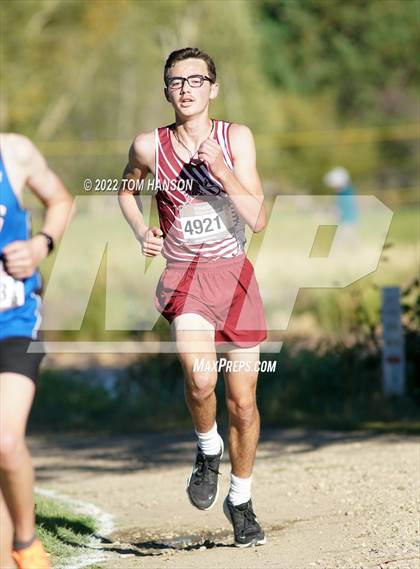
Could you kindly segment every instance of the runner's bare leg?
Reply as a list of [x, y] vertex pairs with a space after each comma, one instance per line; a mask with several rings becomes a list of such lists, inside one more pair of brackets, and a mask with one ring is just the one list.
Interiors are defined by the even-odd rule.
[[216, 418], [216, 397], [214, 392], [217, 380], [217, 371], [194, 371], [194, 362], [202, 358], [212, 366], [217, 361], [214, 340], [215, 335], [214, 328], [209, 322], [199, 315], [195, 314], [183, 314], [174, 319], [172, 323], [172, 333], [177, 346], [178, 356], [184, 372], [185, 382], [185, 398], [192, 417], [195, 429], [200, 432], [208, 432], [214, 425]]
[[[260, 417], [256, 400], [256, 389], [258, 377], [258, 372], [250, 371], [224, 371], [226, 390], [226, 402], [229, 419], [228, 430], [229, 450], [233, 474], [241, 478], [247, 478], [251, 476], [260, 432]], [[228, 361], [239, 361], [248, 362], [252, 370], [259, 357], [259, 346], [249, 348], [233, 349], [224, 354]]]
[[12, 559], [11, 555], [13, 540], [13, 526], [8, 509], [5, 502], [1, 490], [0, 492], [0, 567], [3, 569], [13, 569], [16, 567]]
[[35, 391], [35, 384], [25, 376], [14, 373], [1, 373], [0, 378], [0, 484], [3, 497], [7, 505], [13, 525], [15, 539], [24, 542], [29, 541], [33, 536], [35, 531], [33, 490], [34, 478], [34, 472], [31, 458], [25, 442], [26, 426]]

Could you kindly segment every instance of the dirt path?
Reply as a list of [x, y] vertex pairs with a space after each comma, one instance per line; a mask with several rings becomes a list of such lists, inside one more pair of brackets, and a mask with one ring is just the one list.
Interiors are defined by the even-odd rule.
[[[91, 502], [114, 515], [115, 529], [103, 547], [109, 551], [110, 560], [99, 565], [105, 569], [151, 568], [156, 569], [256, 569], [265, 568], [288, 569], [360, 569], [420, 569], [420, 551], [418, 530], [420, 466], [420, 438], [369, 433], [307, 432], [300, 430], [264, 431], [259, 449], [254, 477], [253, 501], [258, 515], [266, 530], [268, 545], [248, 550], [233, 548], [230, 527], [222, 512], [222, 499], [210, 512], [199, 512], [190, 506], [184, 490], [194, 454], [193, 435], [142, 435], [137, 437], [105, 438], [85, 436], [31, 437], [30, 442], [37, 470], [37, 484], [74, 498]], [[222, 466], [222, 498], [227, 492], [229, 467], [226, 457]]]

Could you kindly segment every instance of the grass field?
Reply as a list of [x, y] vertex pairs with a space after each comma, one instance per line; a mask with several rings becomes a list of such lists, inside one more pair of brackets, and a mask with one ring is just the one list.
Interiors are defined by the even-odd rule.
[[96, 520], [92, 517], [75, 512], [68, 506], [54, 499], [37, 494], [35, 502], [36, 504], [36, 517], [37, 533], [51, 557], [52, 566], [56, 569], [60, 567], [65, 567], [67, 561], [81, 553], [81, 548], [86, 547], [89, 543], [97, 528]]

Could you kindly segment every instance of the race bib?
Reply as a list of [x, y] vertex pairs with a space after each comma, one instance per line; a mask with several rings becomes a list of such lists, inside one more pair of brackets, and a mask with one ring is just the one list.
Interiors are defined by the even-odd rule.
[[227, 200], [223, 200], [203, 201], [199, 201], [184, 205], [180, 212], [180, 219], [184, 241], [191, 244], [197, 244], [210, 243], [221, 240], [231, 235], [235, 224], [232, 213], [231, 205]]
[[3, 268], [3, 265], [0, 261], [0, 311], [4, 311], [15, 307], [22, 306], [25, 302], [25, 296], [24, 285], [22, 281], [16, 280], [5, 272]]

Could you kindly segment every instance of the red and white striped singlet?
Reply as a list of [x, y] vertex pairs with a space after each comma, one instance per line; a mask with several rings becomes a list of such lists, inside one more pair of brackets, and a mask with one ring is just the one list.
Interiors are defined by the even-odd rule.
[[[175, 125], [169, 125], [155, 129], [155, 183], [159, 189], [156, 194], [161, 229], [164, 235], [164, 245], [162, 251], [163, 256], [169, 261], [184, 261], [192, 262], [215, 261], [219, 259], [233, 258], [244, 253], [245, 237], [245, 226], [243, 220], [238, 215], [230, 199], [220, 183], [210, 173], [203, 162], [190, 163], [186, 162], [177, 155], [171, 140], [170, 130]], [[216, 202], [228, 205], [232, 216], [233, 225], [223, 238], [215, 241], [210, 239], [202, 243], [192, 243], [185, 239], [181, 222], [180, 212], [186, 204], [193, 204], [199, 200], [201, 196], [210, 196], [205, 199], [212, 203]], [[220, 145], [226, 165], [233, 170], [233, 160], [228, 135], [230, 124], [224, 121], [214, 120], [212, 136]], [[188, 182], [192, 188], [181, 188]]]

